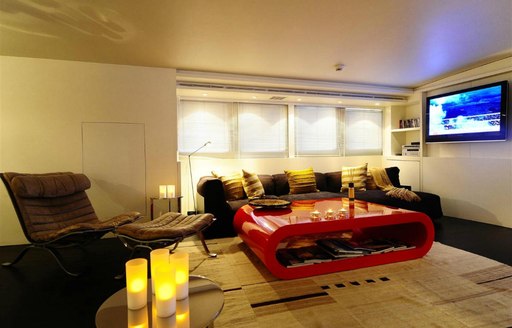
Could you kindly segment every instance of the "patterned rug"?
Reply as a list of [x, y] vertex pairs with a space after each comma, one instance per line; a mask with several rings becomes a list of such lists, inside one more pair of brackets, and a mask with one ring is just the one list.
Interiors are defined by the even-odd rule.
[[198, 242], [191, 241], [180, 244], [180, 248], [191, 253], [191, 273], [205, 276], [217, 282], [224, 289], [225, 303], [223, 311], [215, 322], [215, 327], [277, 327], [417, 327], [512, 327], [512, 267], [489, 259], [435, 242], [433, 248], [424, 258], [415, 260], [293, 280], [280, 280], [272, 276], [259, 260], [239, 238], [226, 238], [208, 241], [211, 250], [218, 253], [218, 258], [207, 258]]

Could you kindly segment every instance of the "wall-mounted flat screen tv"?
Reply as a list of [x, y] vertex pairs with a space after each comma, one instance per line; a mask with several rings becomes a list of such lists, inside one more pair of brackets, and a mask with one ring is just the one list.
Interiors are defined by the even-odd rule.
[[425, 132], [425, 143], [448, 142], [472, 142], [495, 141], [505, 141], [507, 137], [507, 107], [508, 81], [501, 81], [448, 93], [432, 96], [426, 98]]

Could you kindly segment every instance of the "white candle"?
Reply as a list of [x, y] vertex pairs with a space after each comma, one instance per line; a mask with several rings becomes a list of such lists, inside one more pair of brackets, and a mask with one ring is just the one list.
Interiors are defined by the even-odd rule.
[[144, 307], [138, 310], [128, 310], [128, 328], [147, 328], [148, 326], [148, 311], [147, 306]]
[[166, 185], [160, 185], [159, 188], [159, 198], [167, 198], [167, 189]]
[[175, 196], [175, 185], [167, 185], [166, 189], [167, 193], [167, 197], [170, 198], [174, 198]]
[[169, 263], [163, 263], [155, 268], [155, 293], [156, 311], [158, 317], [168, 317], [172, 315], [176, 312], [176, 276], [174, 267]]
[[128, 309], [135, 310], [143, 308], [147, 303], [147, 259], [138, 258], [127, 261], [125, 265], [126, 270], [127, 298], [127, 303]]
[[187, 298], [176, 302], [178, 303], [177, 304], [176, 315], [177, 328], [190, 328], [190, 324], [189, 305], [189, 299]]
[[[155, 268], [163, 263], [169, 263], [169, 249], [165, 248], [159, 248], [161, 249], [156, 249], [151, 251], [150, 254], [150, 267], [151, 277], [154, 278], [155, 274]], [[155, 290], [154, 279], [151, 279], [152, 287], [152, 294], [155, 294]]]
[[189, 287], [189, 254], [186, 252], [176, 251], [175, 253], [171, 254], [170, 259], [170, 263], [175, 267], [176, 271], [176, 296], [179, 301], [188, 297]]

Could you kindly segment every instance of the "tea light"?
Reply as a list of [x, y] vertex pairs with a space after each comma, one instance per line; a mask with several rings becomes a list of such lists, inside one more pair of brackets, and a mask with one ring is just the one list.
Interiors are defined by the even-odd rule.
[[167, 186], [165, 185], [160, 185], [159, 188], [159, 198], [164, 199], [162, 198], [167, 198]]
[[170, 198], [174, 198], [175, 196], [175, 185], [167, 185], [166, 187], [167, 197]]
[[313, 210], [310, 214], [310, 217], [313, 219], [318, 219], [320, 216], [320, 212], [316, 210], [314, 212]]
[[179, 301], [188, 297], [189, 287], [189, 255], [187, 252], [183, 252], [177, 251], [170, 256], [170, 263], [175, 267], [176, 271], [176, 297]]
[[128, 310], [128, 328], [147, 328], [148, 326], [148, 311], [147, 306], [144, 306], [144, 307], [138, 310]]
[[178, 301], [177, 300], [176, 316], [177, 328], [190, 328], [190, 324], [189, 305], [189, 300], [187, 297], [186, 299]]
[[147, 260], [140, 258], [130, 260], [125, 264], [126, 274], [127, 303], [128, 309], [135, 310], [143, 308], [147, 303]]
[[325, 217], [329, 219], [332, 219], [334, 215], [334, 211], [332, 209], [328, 209], [325, 213]]
[[[169, 263], [169, 249], [165, 248], [159, 248], [161, 249], [156, 249], [151, 251], [150, 254], [150, 265], [151, 277], [153, 278], [155, 275], [155, 268], [163, 263]], [[155, 294], [155, 290], [154, 279], [151, 279], [152, 287], [152, 293]]]
[[175, 270], [173, 266], [169, 263], [163, 263], [155, 268], [155, 297], [156, 309], [157, 317], [168, 317], [172, 315], [176, 312], [176, 285]]
[[337, 211], [337, 218], [340, 219], [346, 218], [346, 212], [347, 212], [345, 208], [342, 208]]

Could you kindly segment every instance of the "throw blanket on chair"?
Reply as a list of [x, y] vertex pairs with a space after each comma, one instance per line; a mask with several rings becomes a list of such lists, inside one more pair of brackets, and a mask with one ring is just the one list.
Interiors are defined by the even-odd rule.
[[372, 175], [376, 185], [379, 189], [383, 191], [387, 191], [386, 195], [392, 197], [404, 200], [410, 202], [418, 202], [422, 199], [415, 193], [405, 188], [400, 188], [393, 186], [384, 168], [370, 168], [370, 172]]

